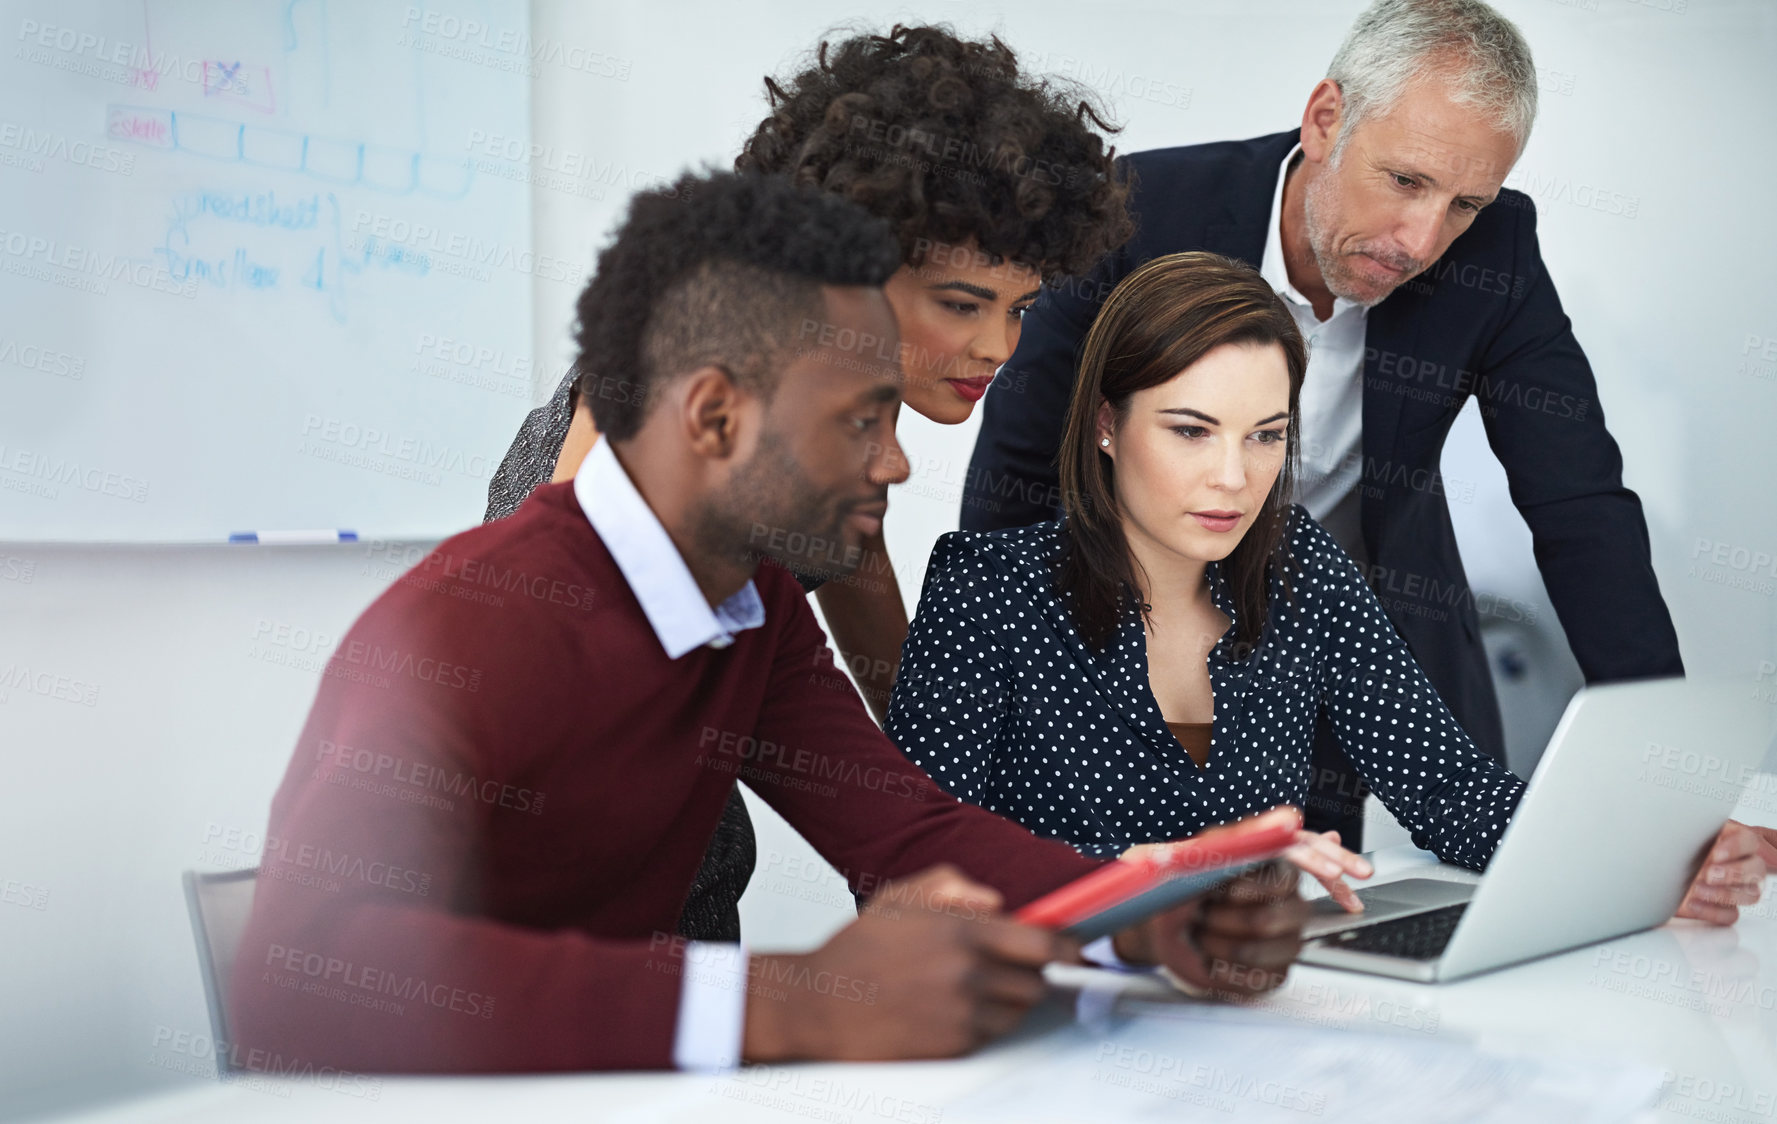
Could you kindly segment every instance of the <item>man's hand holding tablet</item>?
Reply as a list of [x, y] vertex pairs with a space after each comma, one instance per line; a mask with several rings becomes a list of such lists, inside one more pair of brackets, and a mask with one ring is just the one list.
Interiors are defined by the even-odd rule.
[[[879, 890], [854, 922], [810, 954], [751, 956], [742, 1055], [757, 1062], [818, 1058], [855, 1060], [947, 1057], [967, 1052], [1011, 1030], [1045, 993], [1042, 968], [1053, 961], [1080, 961], [1080, 939], [1054, 927], [1057, 921], [1087, 921], [1102, 909], [1032, 925], [1024, 918], [1047, 897], [1008, 917], [997, 893], [945, 865]], [[1294, 869], [1273, 855], [1292, 842], [1300, 820], [1295, 809], [1286, 807], [1202, 833], [1178, 845], [1177, 861], [1144, 860], [1131, 880], [1119, 862], [1080, 881], [1119, 876], [1126, 891], [1152, 891], [1156, 872], [1190, 877], [1231, 865], [1241, 871], [1182, 902], [1154, 906], [1160, 911], [1132, 917], [1115, 935], [1114, 950], [1127, 964], [1163, 966], [1188, 987], [1221, 995], [1249, 995], [1278, 987], [1300, 948], [1309, 907], [1298, 895]], [[1079, 882], [1050, 896], [1079, 894]]]
[[[1316, 832], [1303, 830], [1297, 832], [1296, 843], [1284, 852], [1283, 856], [1302, 871], [1312, 876], [1327, 889], [1329, 897], [1349, 913], [1363, 912], [1363, 902], [1345, 880], [1347, 876], [1366, 880], [1375, 873], [1370, 863], [1359, 855], [1343, 848], [1338, 831]], [[1120, 857], [1127, 860], [1165, 853], [1177, 845], [1171, 842], [1140, 844], [1127, 848]]]
[[1300, 816], [1293, 808], [1281, 807], [1258, 817], [1206, 831], [1183, 841], [1149, 845], [1125, 853], [1121, 862], [1108, 865], [1023, 907], [1016, 916], [1019, 921], [1060, 930], [1083, 940], [1112, 935], [1164, 909], [1197, 896], [1265, 860], [1285, 854], [1300, 834]]
[[[1116, 955], [1127, 964], [1162, 966], [1187, 989], [1228, 997], [1258, 994], [1279, 986], [1299, 952], [1310, 906], [1298, 895], [1296, 871], [1285, 858], [1300, 834], [1301, 816], [1294, 807], [1284, 806], [1228, 825], [1209, 829], [1181, 842], [1150, 847], [1122, 862], [1146, 867], [1141, 889], [1132, 899], [1164, 900], [1169, 874], [1181, 888], [1215, 882], [1211, 887], [1119, 929], [1112, 940]], [[1021, 918], [1072, 888], [1066, 887], [1020, 911]], [[1082, 917], [1068, 918], [1074, 927], [1090, 930], [1091, 922]], [[1080, 881], [1110, 877], [1108, 869]], [[1112, 904], [1107, 912], [1114, 915], [1129, 909]]]

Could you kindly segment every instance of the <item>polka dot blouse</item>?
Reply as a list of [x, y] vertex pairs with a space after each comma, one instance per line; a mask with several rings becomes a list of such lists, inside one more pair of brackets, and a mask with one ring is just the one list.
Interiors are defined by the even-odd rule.
[[[1002, 531], [949, 533], [936, 543], [884, 726], [906, 755], [952, 793], [1094, 855], [1115, 855], [1133, 844], [1179, 838], [1283, 803], [1303, 804], [1310, 782], [1310, 749], [1318, 712], [1323, 712], [1365, 781], [1418, 844], [1450, 862], [1478, 869], [1487, 863], [1524, 789], [1523, 781], [1477, 750], [1435, 692], [1350, 559], [1303, 509], [1295, 507], [1287, 531], [1295, 563], [1289, 597], [1273, 576], [1268, 623], [1256, 651], [1235, 660], [1233, 624], [1207, 657], [1215, 709], [1208, 768], [1199, 768], [1168, 729], [1148, 683], [1146, 646], [1140, 617], [1129, 611], [1103, 653], [1088, 649], [1053, 588], [1060, 522]], [[1233, 621], [1237, 612], [1215, 563], [1207, 573], [1213, 602]]]

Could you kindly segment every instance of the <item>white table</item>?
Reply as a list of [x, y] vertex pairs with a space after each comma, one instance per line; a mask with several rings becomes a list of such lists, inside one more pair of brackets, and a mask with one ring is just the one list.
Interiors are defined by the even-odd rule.
[[[1296, 1023], [1471, 1042], [1485, 1048], [1603, 1057], [1652, 1065], [1669, 1074], [1657, 1108], [1642, 1115], [1651, 1120], [1777, 1121], [1777, 900], [1768, 899], [1729, 930], [1683, 922], [1451, 984], [1424, 985], [1298, 965], [1283, 988], [1253, 1008]], [[1069, 1020], [1146, 1004], [1188, 1002], [1153, 977], [1053, 968], [1056, 996], [1016, 1035], [970, 1058], [947, 1062], [757, 1067], [727, 1077], [663, 1074], [498, 1078], [363, 1078], [348, 1090], [256, 1079], [238, 1083], [195, 1082], [191, 1090], [64, 1118], [90, 1124], [175, 1120], [214, 1124], [327, 1120], [379, 1122], [523, 1121], [894, 1121], [923, 1124], [956, 1118], [953, 1102], [1008, 1074], [1076, 1067], [1086, 1081], [1095, 1061], [1076, 1033], [1060, 1031]], [[1406, 846], [1375, 852], [1376, 883], [1407, 875], [1473, 880], [1474, 876]], [[1180, 1105], [1179, 1117], [1215, 1116]]]

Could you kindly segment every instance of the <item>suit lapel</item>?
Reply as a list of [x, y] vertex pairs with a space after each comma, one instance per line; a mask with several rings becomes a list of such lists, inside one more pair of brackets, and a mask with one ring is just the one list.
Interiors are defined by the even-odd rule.
[[1418, 317], [1413, 316], [1411, 304], [1395, 295], [1369, 310], [1366, 323], [1362, 402], [1362, 445], [1365, 488], [1360, 498], [1360, 519], [1365, 546], [1372, 560], [1378, 557], [1381, 520], [1389, 463], [1394, 456], [1402, 401], [1401, 374], [1391, 376], [1380, 372], [1381, 360], [1387, 355], [1396, 372], [1413, 369], [1413, 365], [1400, 363], [1400, 357], [1416, 355]]
[[1242, 261], [1257, 269], [1262, 260], [1265, 244], [1266, 224], [1262, 216], [1258, 221], [1219, 224], [1206, 228], [1203, 241], [1206, 250]]
[[1248, 181], [1231, 202], [1225, 221], [1205, 228], [1203, 244], [1206, 250], [1242, 261], [1256, 270], [1260, 268], [1273, 221], [1271, 206], [1278, 170], [1287, 147], [1272, 160], [1261, 160], [1258, 165], [1262, 174], [1247, 177]]
[[1256, 154], [1222, 193], [1223, 207], [1216, 222], [1205, 226], [1201, 243], [1202, 249], [1242, 261], [1256, 269], [1260, 267], [1269, 232], [1274, 224], [1271, 208], [1279, 166], [1284, 158], [1295, 145], [1299, 134], [1297, 130], [1262, 138], [1254, 142]]

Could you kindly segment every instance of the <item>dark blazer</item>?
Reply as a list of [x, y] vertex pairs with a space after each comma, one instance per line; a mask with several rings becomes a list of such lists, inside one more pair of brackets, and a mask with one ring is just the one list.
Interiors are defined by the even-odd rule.
[[1484, 868], [1523, 793], [1525, 783], [1476, 749], [1395, 634], [1359, 572], [1327, 532], [1298, 505], [1288, 528], [1290, 586], [1272, 573], [1267, 617], [1256, 650], [1244, 654], [1233, 647], [1239, 614], [1215, 563], [1206, 569], [1211, 598], [1232, 623], [1207, 658], [1215, 711], [1208, 767], [1200, 769], [1169, 731], [1149, 684], [1144, 629], [1132, 602], [1103, 652], [1087, 646], [1053, 585], [1060, 546], [1059, 522], [988, 533], [952, 532], [934, 550], [883, 728], [907, 756], [949, 792], [1097, 856], [1112, 857], [1133, 844], [1175, 839], [1285, 803], [1301, 805], [1309, 792], [1314, 729], [1324, 719], [1364, 779], [1419, 846], [1452, 863]]
[[[1504, 736], [1472, 596], [1460, 559], [1439, 471], [1443, 443], [1458, 412], [1470, 397], [1478, 399], [1490, 445], [1507, 473], [1512, 500], [1532, 531], [1538, 568], [1587, 682], [1683, 674], [1676, 636], [1652, 570], [1647, 530], [1637, 496], [1622, 485], [1622, 456], [1604, 424], [1595, 381], [1539, 253], [1533, 204], [1527, 195], [1506, 189], [1435, 264], [1368, 312], [1364, 363], [1361, 520], [1369, 583], [1444, 700], [1481, 748], [1503, 762]], [[960, 525], [973, 531], [1022, 526], [1052, 518], [1059, 504], [1055, 458], [1074, 381], [1076, 352], [1103, 298], [1132, 270], [1153, 257], [1188, 250], [1211, 250], [1259, 266], [1272, 222], [1270, 211], [1279, 167], [1299, 136], [1296, 130], [1256, 139], [1153, 150], [1128, 156], [1138, 234], [1085, 277], [1046, 288], [1025, 321], [1018, 350], [990, 391], [966, 484]]]

